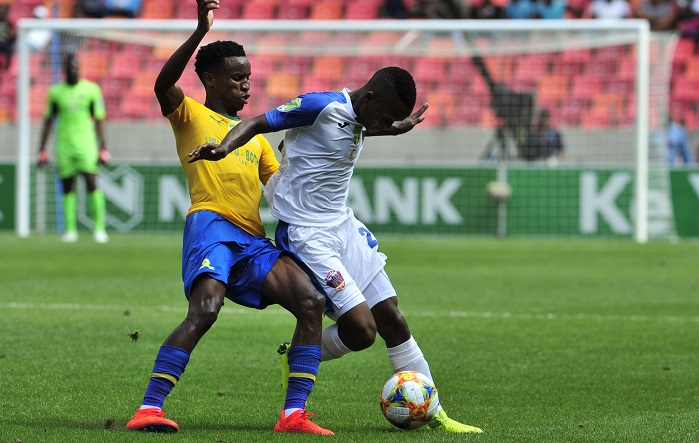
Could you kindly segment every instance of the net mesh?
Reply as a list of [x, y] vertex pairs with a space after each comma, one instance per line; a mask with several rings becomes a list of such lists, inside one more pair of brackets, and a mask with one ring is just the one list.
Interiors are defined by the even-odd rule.
[[[418, 103], [430, 102], [425, 121], [406, 136], [368, 139], [354, 178], [350, 201], [358, 216], [376, 232], [535, 235], [571, 235], [630, 236], [632, 232], [633, 170], [638, 144], [636, 137], [636, 33], [622, 30], [550, 30], [474, 32], [462, 29], [443, 32], [428, 30], [310, 30], [301, 28], [285, 31], [254, 30], [209, 32], [204, 43], [231, 38], [244, 45], [252, 66], [252, 102], [240, 113], [243, 118], [253, 117], [304, 92], [359, 88], [380, 67], [394, 65], [410, 70], [418, 88]], [[167, 59], [189, 35], [189, 31], [110, 29], [108, 19], [102, 29], [55, 31], [51, 42], [42, 50], [29, 54], [31, 148], [38, 146], [38, 132], [50, 85], [62, 79], [60, 60], [65, 52], [76, 52], [81, 63], [81, 76], [101, 85], [107, 109], [107, 137], [115, 162], [102, 170], [100, 182], [108, 199], [109, 229], [122, 232], [180, 230], [188, 204], [186, 186], [174, 152], [174, 140], [168, 122], [161, 115], [152, 90], [155, 78]], [[661, 197], [667, 193], [667, 176], [661, 161], [660, 147], [667, 116], [669, 74], [674, 39], [654, 38], [651, 47], [651, 83], [650, 108], [651, 158], [658, 166], [651, 169], [651, 186]], [[32, 173], [32, 230], [60, 233], [60, 201], [53, 173]], [[563, 140], [560, 155], [545, 156], [545, 152], [557, 154], [555, 147], [527, 157], [533, 146], [533, 131], [544, 111]], [[179, 83], [187, 95], [203, 102], [205, 93], [191, 62]], [[657, 218], [657, 235], [672, 235], [670, 213]], [[269, 137], [274, 147], [281, 136], [275, 133]], [[489, 186], [506, 180], [505, 189]], [[263, 204], [266, 222], [274, 223]], [[79, 219], [89, 227], [87, 213]]]

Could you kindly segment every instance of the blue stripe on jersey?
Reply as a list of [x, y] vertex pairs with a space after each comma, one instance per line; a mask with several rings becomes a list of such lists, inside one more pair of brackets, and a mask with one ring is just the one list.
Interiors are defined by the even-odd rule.
[[319, 114], [331, 103], [334, 102], [346, 103], [346, 96], [341, 92], [316, 92], [302, 95], [288, 103], [266, 112], [265, 115], [270, 126], [273, 132], [294, 128], [313, 125]]

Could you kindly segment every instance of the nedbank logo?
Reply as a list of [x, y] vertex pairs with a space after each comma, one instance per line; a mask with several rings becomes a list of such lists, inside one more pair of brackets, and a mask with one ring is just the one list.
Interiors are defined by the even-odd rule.
[[[120, 232], [129, 232], [143, 220], [143, 204], [144, 188], [142, 175], [138, 172], [126, 165], [120, 165], [113, 169], [100, 168], [98, 179], [98, 186], [103, 191], [107, 205], [106, 224], [108, 228], [112, 228]], [[77, 191], [82, 195], [78, 198], [81, 203], [78, 210], [78, 217], [81, 223], [92, 229], [93, 223], [87, 203], [88, 199], [83, 183]]]
[[277, 110], [281, 112], [289, 112], [300, 107], [301, 105], [301, 98], [297, 98], [292, 100], [285, 104], [278, 107]]

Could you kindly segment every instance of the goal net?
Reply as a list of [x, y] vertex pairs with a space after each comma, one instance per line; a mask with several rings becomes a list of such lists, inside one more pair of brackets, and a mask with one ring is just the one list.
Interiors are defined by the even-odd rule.
[[[644, 241], [649, 237], [674, 237], [674, 225], [663, 152], [673, 37], [651, 36], [645, 21], [460, 21], [245, 21], [217, 20], [203, 44], [228, 38], [244, 45], [252, 66], [251, 103], [240, 113], [243, 118], [255, 116], [304, 92], [360, 87], [380, 67], [394, 65], [406, 68], [415, 76], [419, 103], [430, 102], [425, 121], [406, 136], [368, 138], [352, 182], [349, 202], [358, 216], [375, 232], [528, 236], [623, 237]], [[107, 109], [106, 134], [114, 163], [100, 170], [99, 183], [107, 199], [108, 229], [119, 233], [180, 230], [189, 204], [185, 181], [178, 165], [170, 125], [161, 115], [152, 90], [154, 79], [167, 59], [197, 26], [195, 20], [25, 20], [20, 23], [17, 116], [19, 135], [17, 162], [17, 233], [62, 231], [60, 185], [52, 169], [42, 171], [35, 168], [40, 126], [50, 85], [63, 79], [60, 61], [66, 52], [76, 52], [81, 65], [80, 75], [101, 85]], [[187, 94], [203, 102], [204, 90], [190, 64], [179, 83]], [[30, 50], [28, 34], [39, 31], [51, 31], [52, 39], [43, 49]], [[79, 221], [84, 229], [91, 226], [83, 189], [79, 190]], [[263, 202], [262, 213], [267, 223], [274, 224]], [[269, 134], [273, 147], [283, 134]]]

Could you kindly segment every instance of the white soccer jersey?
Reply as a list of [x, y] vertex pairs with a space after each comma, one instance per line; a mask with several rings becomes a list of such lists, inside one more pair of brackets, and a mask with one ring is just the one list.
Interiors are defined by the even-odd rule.
[[274, 195], [272, 213], [274, 217], [294, 225], [319, 227], [337, 225], [347, 218], [347, 200], [353, 169], [363, 146], [363, 126], [357, 121], [347, 89], [340, 92], [322, 92], [305, 94], [265, 114], [273, 131], [287, 130], [284, 141], [284, 150], [288, 165], [282, 166]]

